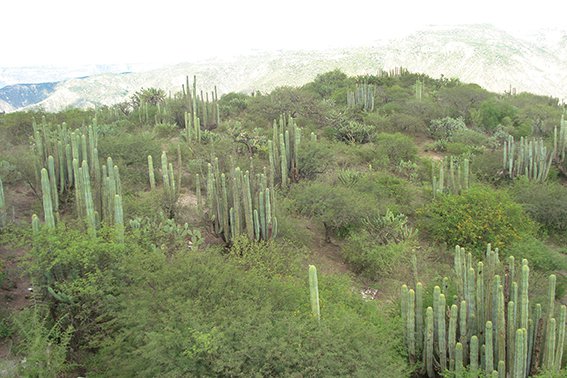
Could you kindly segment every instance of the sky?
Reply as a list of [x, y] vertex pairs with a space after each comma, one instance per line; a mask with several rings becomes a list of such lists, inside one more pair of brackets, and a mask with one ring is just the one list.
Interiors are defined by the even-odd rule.
[[345, 0], [312, 1], [308, 0], [265, 1], [255, 0], [208, 0], [204, 1], [182, 0], [135, 1], [124, 0], [3, 0], [0, 9], [0, 68], [21, 66], [140, 63], [178, 63], [206, 58], [248, 54], [259, 50], [328, 48], [365, 44], [379, 39], [400, 36], [428, 25], [447, 25], [489, 23], [508, 31], [521, 31], [544, 27], [567, 29], [567, 2], [560, 0], [540, 0], [536, 2], [524, 2], [505, 0], [478, 0], [465, 2], [457, 0], [391, 0], [387, 1]]

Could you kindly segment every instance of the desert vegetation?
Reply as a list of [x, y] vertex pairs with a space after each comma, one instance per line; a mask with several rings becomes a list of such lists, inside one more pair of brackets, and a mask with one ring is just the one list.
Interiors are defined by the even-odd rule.
[[0, 374], [27, 377], [209, 377], [289, 376], [326, 377], [556, 377], [565, 376], [564, 347], [566, 314], [567, 170], [565, 160], [567, 133], [564, 107], [556, 98], [526, 94], [497, 94], [455, 79], [436, 79], [400, 68], [361, 77], [349, 77], [339, 70], [320, 74], [302, 87], [281, 87], [268, 92], [218, 94], [216, 88], [199, 88], [198, 77], [180, 84], [179, 93], [169, 94], [157, 88], [141, 88], [130, 100], [110, 107], [49, 113], [40, 110], [0, 114], [0, 281], [2, 285], [0, 316]]

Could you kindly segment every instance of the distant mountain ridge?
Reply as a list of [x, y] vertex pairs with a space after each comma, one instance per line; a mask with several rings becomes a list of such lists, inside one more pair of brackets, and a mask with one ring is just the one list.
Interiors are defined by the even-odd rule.
[[338, 68], [350, 75], [376, 74], [379, 69], [388, 69], [401, 66], [413, 72], [421, 72], [434, 77], [455, 77], [464, 82], [474, 82], [494, 92], [503, 92], [511, 86], [519, 92], [527, 92], [567, 99], [567, 33], [559, 31], [543, 31], [528, 36], [517, 37], [489, 25], [433, 26], [401, 38], [378, 42], [368, 46], [317, 51], [287, 51], [267, 52], [232, 58], [212, 59], [194, 63], [184, 63], [143, 72], [121, 73], [106, 73], [79, 79], [64, 80], [54, 85], [44, 98], [26, 87], [32, 98], [25, 100], [25, 93], [17, 96], [13, 92], [9, 100], [0, 94], [0, 98], [16, 109], [22, 109], [11, 98], [19, 98], [20, 104], [25, 103], [43, 107], [46, 111], [56, 111], [69, 107], [92, 107], [112, 104], [126, 100], [141, 87], [156, 87], [172, 92], [180, 91], [186, 76], [197, 76], [198, 86], [204, 90], [211, 90], [216, 85], [220, 94], [230, 92], [270, 91], [276, 87], [287, 85], [293, 86], [302, 85], [314, 79], [316, 75]]

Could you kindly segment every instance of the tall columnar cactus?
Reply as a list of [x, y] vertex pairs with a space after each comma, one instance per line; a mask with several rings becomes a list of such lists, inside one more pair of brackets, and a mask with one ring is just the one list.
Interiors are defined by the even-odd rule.
[[432, 167], [432, 183], [433, 195], [444, 193], [458, 194], [470, 187], [470, 175], [469, 162], [468, 158], [457, 159], [457, 158], [450, 156], [439, 162], [439, 171], [436, 176], [434, 167]]
[[310, 298], [312, 315], [317, 318], [318, 321], [320, 321], [320, 310], [319, 295], [318, 286], [317, 271], [315, 265], [309, 265], [309, 276]]
[[155, 175], [153, 161], [153, 157], [150, 155], [149, 154], [147, 158], [148, 164], [148, 172], [149, 180], [150, 190], [154, 190], [156, 186]]
[[372, 84], [366, 83], [356, 84], [356, 90], [347, 92], [347, 107], [360, 108], [364, 110], [364, 111], [371, 112], [374, 110], [375, 102], [375, 90], [376, 86]]
[[40, 233], [40, 224], [39, 217], [35, 214], [33, 214], [32, 217], [32, 231], [34, 236]]
[[[462, 355], [468, 358], [469, 370], [483, 370], [487, 376], [510, 377], [526, 377], [536, 374], [541, 368], [550, 371], [560, 371], [564, 344], [567, 307], [561, 306], [559, 318], [555, 318], [554, 306], [556, 277], [552, 275], [549, 279], [548, 315], [542, 315], [542, 306], [537, 304], [530, 309], [529, 288], [529, 266], [527, 260], [522, 259], [520, 276], [515, 274], [514, 258], [508, 258], [506, 269], [502, 275], [498, 274], [504, 265], [500, 263], [498, 250], [493, 250], [488, 246], [484, 262], [475, 263], [470, 255], [461, 248], [455, 248], [455, 284], [450, 286], [455, 288], [457, 294], [452, 305], [447, 305], [445, 294], [451, 290], [435, 286], [433, 290], [433, 305], [425, 311], [425, 328], [422, 335], [412, 335], [411, 330], [418, 332], [417, 321], [423, 310], [411, 301], [413, 290], [406, 285], [402, 285], [402, 321], [404, 325], [404, 338], [411, 361], [424, 361], [426, 373], [431, 377], [435, 376], [435, 368], [454, 370], [457, 376], [463, 376], [459, 372], [459, 358], [457, 344], [463, 350]], [[450, 322], [446, 333], [446, 313]], [[418, 282], [415, 289], [421, 291], [422, 285]]]
[[520, 176], [525, 176], [530, 180], [541, 182], [545, 181], [548, 176], [555, 152], [548, 150], [542, 139], [533, 139], [521, 138], [518, 144], [511, 135], [505, 143], [503, 150], [503, 157], [502, 161], [504, 172], [508, 177], [513, 178]]
[[5, 200], [3, 186], [1, 178], [0, 179], [0, 229], [6, 226], [6, 202]]
[[434, 329], [433, 310], [431, 306], [426, 309], [426, 315], [425, 346], [425, 364], [428, 377], [431, 378], [435, 377], [434, 366], [433, 362], [434, 358]]
[[227, 174], [220, 172], [217, 158], [214, 163], [208, 165], [208, 170], [206, 188], [207, 208], [205, 212], [213, 224], [213, 228], [227, 243], [231, 243], [238, 235], [245, 234], [251, 240], [267, 240], [275, 238], [277, 234], [277, 219], [275, 215], [276, 206], [275, 197], [269, 187], [266, 174], [253, 175], [248, 171], [243, 172], [240, 168], [236, 167]]
[[124, 242], [124, 222], [123, 213], [122, 200], [121, 195], [117, 194], [116, 193], [114, 203], [115, 207], [114, 218], [114, 222], [117, 240], [121, 243]]
[[55, 219], [53, 210], [50, 181], [49, 180], [48, 172], [44, 167], [41, 171], [41, 177], [42, 197], [43, 201], [44, 217], [47, 227], [51, 229], [55, 228]]
[[86, 160], [83, 160], [81, 169], [83, 176], [83, 197], [85, 201], [87, 226], [88, 230], [91, 235], [96, 236], [96, 219], [94, 202], [92, 193], [92, 189], [90, 179], [89, 168]]

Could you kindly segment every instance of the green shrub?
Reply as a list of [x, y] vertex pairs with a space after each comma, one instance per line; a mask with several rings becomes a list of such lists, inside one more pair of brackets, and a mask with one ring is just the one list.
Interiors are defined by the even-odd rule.
[[439, 195], [429, 204], [419, 210], [420, 219], [419, 228], [427, 233], [435, 242], [444, 243], [450, 246], [457, 245], [481, 251], [485, 249], [487, 242], [498, 248], [508, 247], [515, 242], [536, 234], [537, 226], [528, 216], [521, 206], [513, 201], [506, 192], [477, 185], [459, 195]]
[[347, 122], [343, 122], [339, 124], [334, 128], [333, 132], [335, 139], [343, 142], [352, 143], [357, 143], [359, 144], [368, 143], [371, 139], [375, 131], [375, 126], [363, 124], [358, 122], [352, 121]]
[[427, 130], [430, 136], [435, 139], [445, 139], [450, 140], [456, 132], [466, 129], [466, 126], [462, 117], [454, 118], [448, 117], [444, 117], [446, 118], [432, 120], [429, 125]]
[[301, 147], [298, 152], [298, 165], [300, 177], [306, 179], [313, 179], [319, 175], [326, 173], [329, 168], [333, 166], [334, 162], [334, 154], [330, 144], [323, 141], [312, 142], [307, 140], [301, 141]]
[[390, 164], [394, 167], [398, 165], [402, 161], [417, 161], [417, 152], [418, 150], [412, 138], [406, 135], [399, 133], [390, 134], [388, 133], [379, 133], [374, 139], [374, 143], [378, 152], [384, 154], [388, 157]]
[[350, 235], [342, 248], [342, 252], [346, 262], [349, 264], [355, 273], [371, 279], [376, 279], [384, 275], [389, 274], [402, 264], [409, 264], [408, 257], [413, 248], [413, 243], [408, 241], [400, 243], [382, 244], [378, 243], [373, 235], [365, 231], [360, 231]]
[[159, 143], [151, 133], [146, 132], [142, 133], [125, 133], [118, 136], [111, 136], [99, 139], [99, 157], [104, 160], [109, 156], [113, 158], [113, 163], [119, 166], [123, 187], [128, 191], [135, 191], [142, 190], [148, 186], [148, 179], [147, 156], [152, 154], [154, 161], [154, 167], [159, 167], [159, 163], [162, 149]]
[[284, 241], [253, 242], [247, 237], [243, 235], [235, 239], [229, 251], [229, 255], [236, 264], [248, 270], [253, 270], [262, 275], [267, 277], [280, 276], [297, 276], [305, 272], [299, 270], [301, 258], [306, 256], [306, 250], [295, 247]]
[[565, 232], [567, 232], [567, 188], [559, 183], [553, 182], [537, 183], [521, 178], [516, 181], [511, 189], [511, 193], [515, 200], [522, 205], [528, 214], [535, 220], [544, 226], [549, 233], [565, 238]]
[[532, 266], [539, 270], [551, 273], [567, 269], [567, 256], [550, 248], [544, 243], [534, 237], [528, 237], [512, 243], [509, 248], [506, 248], [506, 255], [512, 255], [519, 261], [524, 258], [528, 259], [530, 266]]
[[177, 255], [170, 261], [157, 254], [148, 253], [130, 260], [126, 267], [128, 276], [113, 306], [115, 317], [112, 335], [99, 344], [101, 349], [91, 364], [93, 374], [103, 376], [134, 376], [141, 377], [172, 376], [372, 376], [378, 371], [389, 377], [407, 376], [408, 368], [399, 352], [402, 343], [399, 322], [389, 318], [378, 309], [374, 301], [365, 302], [351, 289], [352, 283], [347, 280], [320, 275], [321, 323], [311, 317], [306, 269], [301, 279], [269, 277], [254, 270], [243, 270], [211, 249], [203, 254]]
[[343, 186], [331, 186], [325, 183], [319, 182], [313, 182], [296, 186], [291, 193], [291, 197], [298, 212], [305, 216], [313, 218], [320, 222], [325, 226], [326, 240], [329, 241], [332, 234], [343, 236], [360, 226], [363, 218], [374, 213], [376, 211], [373, 198], [365, 194]]
[[33, 377], [42, 377], [55, 378], [70, 370], [71, 366], [67, 362], [68, 347], [73, 333], [73, 330], [71, 326], [61, 329], [61, 325], [57, 322], [53, 323], [49, 320], [47, 309], [39, 306], [36, 306], [22, 310], [15, 318], [14, 325], [14, 330], [18, 336], [18, 342], [16, 345], [16, 351], [18, 355], [22, 356], [24, 360], [18, 367], [18, 376]]
[[[371, 197], [374, 202], [367, 202], [369, 206], [374, 206], [374, 214], [384, 214], [388, 208], [394, 212], [400, 212], [410, 216], [414, 214], [416, 208], [422, 203], [423, 199], [422, 191], [410, 182], [394, 175], [384, 172], [377, 172], [363, 174], [352, 189]], [[428, 174], [432, 171], [429, 169]]]

